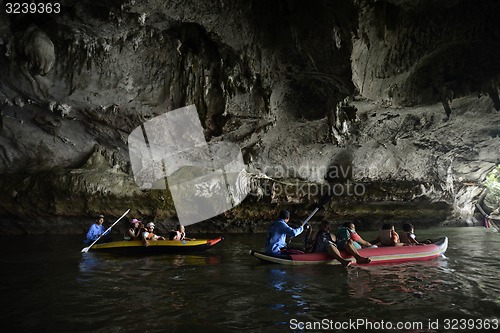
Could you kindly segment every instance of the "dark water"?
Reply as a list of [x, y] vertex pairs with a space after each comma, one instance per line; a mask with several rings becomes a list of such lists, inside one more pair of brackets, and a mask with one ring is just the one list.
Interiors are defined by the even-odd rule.
[[[480, 325], [494, 324], [500, 317], [500, 234], [481, 228], [448, 228], [439, 229], [417, 230], [418, 237], [422, 239], [446, 235], [450, 238], [446, 258], [420, 263], [384, 266], [343, 268], [336, 266], [289, 267], [262, 263], [247, 254], [249, 249], [262, 249], [264, 235], [226, 235], [223, 243], [201, 255], [166, 255], [151, 257], [120, 257], [99, 253], [81, 254], [80, 238], [73, 236], [46, 236], [2, 237], [0, 294], [2, 302], [1, 317], [3, 326], [12, 328], [14, 332], [283, 332], [317, 327], [316, 331], [347, 325], [349, 321], [359, 323], [352, 331], [397, 332], [458, 332], [461, 324], [477, 330]], [[388, 329], [387, 324], [418, 325], [408, 330]], [[429, 329], [429, 321], [434, 325], [439, 324], [438, 329]]]

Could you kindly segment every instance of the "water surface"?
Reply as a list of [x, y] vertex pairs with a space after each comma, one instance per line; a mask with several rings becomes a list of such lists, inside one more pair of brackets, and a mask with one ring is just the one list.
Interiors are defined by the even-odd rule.
[[[367, 323], [373, 326], [356, 326], [358, 332], [459, 332], [450, 320], [454, 319], [456, 326], [468, 319], [480, 323], [500, 319], [500, 265], [498, 258], [500, 251], [500, 234], [478, 227], [417, 230], [418, 239], [433, 238], [445, 235], [449, 236], [449, 247], [445, 258], [425, 262], [367, 267], [312, 266], [292, 267], [262, 263], [248, 254], [249, 249], [263, 249], [264, 234], [237, 235], [227, 234], [223, 243], [204, 253], [196, 255], [162, 255], [150, 257], [123, 257], [102, 253], [81, 253], [81, 238], [76, 236], [40, 236], [2, 237], [1, 276], [0, 292], [2, 296], [2, 323], [18, 332], [270, 332], [305, 331], [309, 328], [334, 328], [347, 322]], [[382, 322], [395, 324], [416, 325], [407, 330], [389, 329], [380, 326]], [[370, 239], [371, 233], [360, 233]], [[215, 235], [195, 235], [199, 238]]]

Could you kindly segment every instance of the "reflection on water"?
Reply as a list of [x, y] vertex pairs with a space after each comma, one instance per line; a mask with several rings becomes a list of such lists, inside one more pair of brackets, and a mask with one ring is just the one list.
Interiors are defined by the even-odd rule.
[[138, 257], [120, 257], [115, 255], [104, 253], [89, 252], [82, 255], [79, 266], [81, 273], [92, 273], [101, 270], [108, 271], [116, 268], [120, 269], [125, 267], [121, 265], [128, 265], [132, 268], [144, 271], [152, 270], [159, 263], [163, 263], [168, 266], [179, 267], [185, 266], [208, 265], [216, 265], [220, 263], [220, 257], [212, 254], [196, 255], [189, 254], [183, 255], [162, 255]]
[[98, 254], [92, 253], [85, 253], [87, 254], [83, 254], [81, 259], [79, 265], [80, 272], [84, 274], [87, 273], [91, 273], [95, 271], [98, 267], [103, 264], [103, 260], [100, 258]]
[[[289, 293], [292, 301], [293, 301], [293, 305], [299, 308], [303, 307], [307, 305], [302, 296], [304, 290], [307, 286], [299, 282], [294, 281], [293, 278], [289, 281], [287, 274], [288, 274], [287, 269], [272, 268], [267, 271], [268, 279], [270, 286], [279, 292]], [[288, 314], [286, 307], [287, 307], [287, 304], [279, 303], [271, 304], [271, 309], [274, 310], [282, 311], [286, 314]]]
[[286, 291], [286, 277], [287, 271], [284, 269], [271, 269], [267, 271], [267, 272], [269, 276], [269, 281], [271, 286], [274, 288], [279, 291]]
[[[403, 302], [411, 302], [413, 298], [424, 298], [425, 294], [435, 288], [439, 287], [440, 281], [434, 278], [440, 267], [446, 267], [446, 259], [439, 259], [430, 261], [392, 265], [383, 265], [366, 268], [361, 267], [351, 274], [348, 280], [350, 298], [351, 297], [363, 299], [379, 304], [395, 304]], [[371, 295], [368, 299], [365, 295]]]
[[427, 322], [432, 319], [457, 318], [498, 318], [500, 311], [499, 263], [497, 259], [500, 248], [500, 235], [480, 228], [420, 229], [418, 236], [423, 239], [448, 235], [449, 248], [444, 259], [404, 264], [344, 268], [332, 265], [304, 267], [291, 267], [262, 263], [247, 254], [249, 249], [262, 249], [264, 235], [225, 235], [224, 243], [204, 253], [192, 255], [161, 255], [149, 257], [124, 257], [96, 252], [80, 253], [80, 239], [68, 237], [27, 237], [23, 244], [6, 238], [3, 243], [1, 294], [5, 306], [1, 316], [2, 322], [14, 325], [19, 332], [128, 332], [205, 331], [229, 332], [240, 331], [256, 332], [289, 331], [290, 320], [317, 321], [328, 319], [335, 321], [363, 318], [372, 321], [414, 321]]

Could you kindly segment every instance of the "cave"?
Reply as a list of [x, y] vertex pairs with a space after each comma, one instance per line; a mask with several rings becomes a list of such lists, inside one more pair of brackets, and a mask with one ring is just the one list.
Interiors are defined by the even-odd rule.
[[119, 216], [127, 209], [167, 227], [178, 220], [173, 193], [169, 187], [144, 189], [135, 181], [128, 140], [131, 131], [164, 114], [193, 104], [196, 108], [203, 140], [211, 149], [222, 141], [239, 146], [249, 189], [246, 198], [221, 214], [191, 226], [192, 230], [205, 231], [245, 232], [262, 230], [281, 208], [292, 210], [298, 219], [307, 217], [332, 183], [325, 176], [333, 164], [339, 166], [350, 186], [330, 200], [316, 216], [340, 223], [351, 220], [360, 221], [363, 227], [376, 229], [383, 220], [398, 223], [411, 219], [417, 226], [450, 225], [470, 226], [482, 223], [483, 211], [495, 218], [499, 208], [499, 197], [494, 182], [500, 161], [500, 97], [500, 34], [499, 23], [500, 5], [497, 1], [365, 0], [317, 1], [184, 1], [136, 0], [75, 1], [61, 0], [59, 12], [0, 12], [0, 185], [0, 218], [5, 233], [80, 233], [87, 228], [89, 216], [100, 214]]

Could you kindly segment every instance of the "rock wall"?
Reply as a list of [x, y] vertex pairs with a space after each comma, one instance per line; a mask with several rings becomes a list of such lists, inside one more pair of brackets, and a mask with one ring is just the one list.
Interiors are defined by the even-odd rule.
[[[452, 101], [454, 97], [480, 93], [497, 95], [500, 51], [491, 42], [499, 39], [497, 24], [492, 18], [498, 11], [498, 5], [490, 2], [479, 5], [471, 1], [464, 1], [433, 3], [413, 7], [403, 6], [397, 1], [382, 1], [373, 5], [366, 3], [366, 7], [362, 5], [358, 35], [353, 47], [353, 81], [364, 96], [373, 99], [382, 99], [388, 103], [411, 105], [427, 104], [439, 102], [447, 103]], [[495, 101], [495, 105], [498, 111], [500, 104]]]
[[204, 1], [117, 0], [99, 1], [62, 1], [61, 14], [0, 14], [0, 97], [2, 117], [0, 132], [0, 181], [7, 190], [1, 195], [0, 218], [7, 224], [17, 221], [13, 230], [44, 232], [33, 220], [39, 219], [74, 232], [87, 227], [77, 218], [102, 212], [119, 217], [126, 203], [135, 215], [174, 224], [176, 214], [168, 191], [140, 191], [132, 180], [126, 138], [133, 129], [159, 114], [195, 103], [208, 141], [224, 140], [239, 143], [252, 180], [252, 193], [242, 205], [213, 221], [196, 225], [201, 230], [218, 226], [223, 230], [263, 230], [257, 222], [270, 220], [278, 208], [289, 207], [301, 218], [308, 215], [314, 202], [321, 196], [326, 169], [344, 155], [352, 187], [360, 192], [355, 195], [339, 194], [322, 216], [339, 220], [356, 218], [374, 226], [387, 218], [397, 222], [409, 218], [431, 224], [446, 221], [477, 223], [474, 206], [484, 188], [481, 182], [498, 162], [498, 77], [498, 15], [500, 7], [495, 1], [455, 1], [437, 4], [432, 1], [327, 1], [311, 3], [300, 1]]

